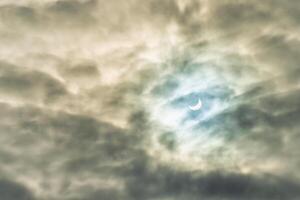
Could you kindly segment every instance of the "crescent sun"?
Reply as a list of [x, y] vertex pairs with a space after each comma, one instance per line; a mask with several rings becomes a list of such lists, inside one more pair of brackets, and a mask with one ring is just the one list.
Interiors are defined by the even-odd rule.
[[197, 104], [193, 106], [189, 106], [189, 109], [193, 111], [196, 111], [201, 109], [202, 107], [202, 101], [199, 99]]

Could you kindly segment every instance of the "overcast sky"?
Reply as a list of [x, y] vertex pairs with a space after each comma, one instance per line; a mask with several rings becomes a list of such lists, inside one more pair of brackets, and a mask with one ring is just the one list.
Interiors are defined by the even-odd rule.
[[[7, 200], [284, 200], [296, 200], [300, 198], [300, 18], [300, 1], [294, 0], [109, 0], [0, 0], [0, 200]], [[203, 106], [198, 110], [191, 110], [190, 107], [201, 101]]]

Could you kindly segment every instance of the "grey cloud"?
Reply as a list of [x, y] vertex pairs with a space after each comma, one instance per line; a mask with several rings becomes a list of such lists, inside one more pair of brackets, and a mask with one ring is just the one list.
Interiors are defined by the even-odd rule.
[[11, 26], [13, 25], [9, 23], [12, 23], [16, 25], [22, 25], [22, 23], [28, 24], [29, 25], [33, 25], [38, 22], [37, 14], [35, 10], [34, 9], [29, 7], [23, 6], [5, 5], [7, 6], [4, 6], [0, 7], [1, 13], [1, 19], [3, 22], [7, 22], [6, 25]]
[[65, 1], [58, 1], [50, 5], [46, 9], [46, 13], [48, 13], [48, 17], [52, 20], [57, 21], [57, 20], [64, 25], [68, 26], [71, 25], [80, 26], [84, 26], [91, 25], [96, 22], [96, 19], [93, 17], [92, 12], [97, 5], [97, 1], [93, 0], [85, 1], [86, 2], [76, 1], [71, 1], [67, 0]]
[[[105, 152], [106, 150], [112, 155], [114, 154], [115, 148], [123, 148], [122, 143], [132, 142], [126, 139], [127, 135], [125, 130], [119, 129], [107, 123], [101, 122], [92, 117], [83, 115], [69, 114], [61, 111], [57, 112], [49, 110], [44, 110], [29, 106], [17, 108], [12, 107], [5, 104], [1, 105], [3, 111], [1, 117], [3, 119], [2, 128], [4, 130], [8, 130], [12, 134], [16, 134], [16, 141], [22, 142], [22, 138], [26, 136], [32, 139], [32, 142], [45, 139], [47, 140], [51, 139], [54, 144], [64, 148], [67, 146], [69, 150], [82, 151], [82, 148], [87, 148], [95, 142], [100, 141], [100, 146], [107, 145], [106, 143], [110, 141], [111, 146], [107, 146], [112, 150], [105, 148], [100, 152]], [[8, 125], [11, 123], [15, 123], [13, 128]], [[31, 140], [27, 139], [23, 141], [29, 141]], [[18, 138], [20, 136], [20, 141]]]
[[261, 27], [265, 25], [272, 20], [272, 13], [265, 10], [261, 7], [256, 4], [249, 2], [243, 2], [239, 3], [232, 1], [228, 1], [228, 3], [212, 3], [212, 7], [213, 13], [212, 13], [214, 17], [211, 19], [214, 24], [215, 21], [217, 25], [226, 30], [243, 31], [251, 30], [251, 28], [256, 28]]
[[[177, 9], [176, 4], [172, 1], [161, 2], [157, 1], [148, 1], [140, 5], [136, 0], [132, 0], [127, 2], [113, 1], [109, 2], [100, 0], [101, 1], [93, 0], [84, 1], [76, 0], [60, 0], [41, 4], [37, 6], [33, 4], [28, 4], [23, 6], [11, 3], [11, 4], [0, 7], [3, 14], [1, 19], [7, 27], [18, 28], [29, 28], [40, 31], [47, 30], [64, 30], [68, 31], [70, 29], [79, 31], [83, 28], [87, 29], [86, 31], [100, 30], [105, 33], [109, 30], [114, 31], [127, 31], [133, 28], [133, 23], [152, 24], [161, 25], [165, 26], [172, 18], [178, 16], [172, 11]], [[152, 17], [152, 21], [147, 20]]]
[[35, 29], [45, 28], [49, 28], [59, 24], [59, 25], [67, 27], [86, 26], [90, 25], [95, 22], [95, 18], [91, 15], [92, 11], [96, 5], [96, 1], [91, 0], [86, 2], [76, 1], [59, 1], [51, 3], [45, 4], [43, 8], [30, 5], [23, 5], [25, 6], [11, 4], [0, 7], [1, 13], [1, 21], [7, 26], [13, 28], [18, 28], [22, 27], [24, 28], [29, 27]]
[[57, 67], [60, 75], [67, 83], [71, 85], [75, 85], [80, 88], [92, 88], [99, 83], [101, 79], [101, 75], [98, 68], [96, 64], [90, 61], [82, 61], [80, 62], [75, 64], [71, 64], [67, 63], [61, 64]]
[[6, 200], [33, 200], [35, 199], [33, 195], [26, 187], [21, 184], [6, 180], [1, 180], [0, 183], [0, 191], [1, 199]]
[[290, 71], [294, 71], [298, 69], [299, 71], [299, 48], [300, 44], [298, 40], [291, 39], [287, 38], [290, 37], [285, 35], [270, 36], [266, 35], [266, 36], [259, 37], [255, 42], [254, 40], [254, 46], [257, 46], [258, 51], [257, 54], [257, 58], [263, 61], [272, 65], [272, 68], [276, 67], [281, 73], [287, 72], [287, 70]]
[[50, 5], [49, 8], [51, 11], [59, 13], [64, 13], [67, 15], [71, 15], [84, 14], [79, 12], [91, 9], [92, 7], [96, 5], [97, 1], [93, 0], [85, 1], [86, 2], [77, 1], [73, 1], [66, 0], [62, 1], [57, 1]]
[[[78, 196], [87, 195], [93, 195], [85, 192], [99, 190], [99, 194], [101, 189], [101, 185], [97, 186], [88, 183], [91, 176], [95, 178], [99, 181], [109, 179], [119, 179], [124, 170], [124, 165], [133, 159], [137, 148], [141, 139], [124, 130], [119, 129], [109, 124], [97, 120], [88, 116], [69, 114], [61, 112], [48, 111], [39, 109], [32, 107], [23, 107], [15, 108], [1, 103], [1, 121], [0, 126], [3, 133], [0, 141], [7, 144], [1, 147], [2, 155], [0, 161], [3, 165], [9, 165], [13, 169], [20, 168], [24, 172], [22, 176], [30, 176], [32, 173], [37, 175], [45, 173], [57, 178], [59, 181], [57, 186], [48, 184], [46, 180], [42, 180], [51, 189], [59, 187], [67, 193], [72, 191], [76, 193], [81, 191], [81, 187], [75, 185], [76, 180], [88, 181], [83, 187], [90, 187], [91, 190], [84, 191]], [[9, 177], [17, 177], [20, 175], [18, 171], [13, 170], [2, 175]], [[44, 186], [40, 184], [40, 189], [45, 190]], [[69, 183], [64, 183], [66, 179]], [[67, 184], [64, 189], [64, 184]]]
[[271, 199], [296, 199], [299, 195], [299, 183], [292, 180], [270, 175], [247, 175], [231, 173], [214, 172], [203, 174], [196, 172], [182, 172], [169, 170], [163, 167], [159, 167], [155, 170], [151, 170], [144, 165], [136, 166], [133, 172], [136, 178], [129, 178], [128, 187], [133, 199], [156, 199], [179, 196], [186, 199], [197, 199], [197, 197], [203, 199]]
[[83, 77], [83, 78], [86, 77], [86, 78], [95, 76], [99, 75], [99, 72], [97, 67], [92, 63], [82, 63], [80, 64], [76, 64], [75, 66], [71, 66], [71, 67], [66, 69], [62, 69], [63, 71], [63, 76], [78, 78]]
[[170, 95], [178, 86], [179, 85], [178, 82], [175, 77], [169, 77], [171, 78], [166, 78], [166, 80], [163, 80], [162, 83], [159, 84], [154, 87], [151, 92], [155, 95], [162, 96], [166, 95]]
[[64, 96], [68, 94], [67, 90], [61, 82], [49, 75], [42, 72], [36, 71], [31, 71], [27, 69], [1, 62], [1, 66], [0, 89], [2, 98], [11, 98], [15, 99], [23, 100], [28, 103], [51, 103], [55, 101], [60, 97]]
[[129, 199], [129, 197], [125, 194], [119, 192], [119, 191], [103, 189], [104, 190], [99, 189], [101, 190], [97, 190], [86, 196], [78, 198], [72, 199], [73, 200], [98, 200], [99, 198], [107, 200], [120, 200]]

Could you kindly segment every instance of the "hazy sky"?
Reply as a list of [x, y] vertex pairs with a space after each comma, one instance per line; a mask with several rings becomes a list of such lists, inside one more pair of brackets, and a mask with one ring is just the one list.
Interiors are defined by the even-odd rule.
[[[300, 194], [300, 1], [295, 0], [19, 0], [0, 0], [0, 200], [299, 200]], [[202, 102], [201, 110], [194, 111], [188, 108], [198, 103], [199, 98]]]

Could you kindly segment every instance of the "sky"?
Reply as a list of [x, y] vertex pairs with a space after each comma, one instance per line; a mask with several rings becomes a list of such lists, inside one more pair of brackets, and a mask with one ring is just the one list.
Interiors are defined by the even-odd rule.
[[[296, 200], [300, 198], [300, 48], [300, 1], [294, 0], [128, 0], [0, 0], [0, 200], [7, 200], [284, 200]], [[196, 111], [189, 108], [201, 101], [202, 107]]]

